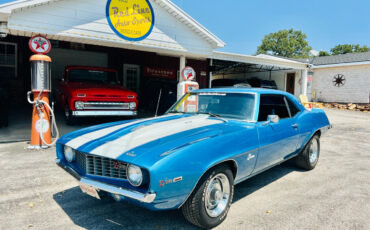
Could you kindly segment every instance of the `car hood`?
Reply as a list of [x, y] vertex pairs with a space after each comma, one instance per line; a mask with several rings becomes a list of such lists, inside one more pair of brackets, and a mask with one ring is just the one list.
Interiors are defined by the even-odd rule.
[[134, 92], [122, 86], [115, 84], [107, 84], [87, 83], [68, 83], [69, 90], [73, 93], [84, 93], [88, 95], [86, 96], [100, 96], [111, 95], [124, 96], [128, 94], [128, 93], [135, 94]]
[[159, 117], [132, 121], [132, 122], [108, 124], [74, 132], [62, 138], [60, 142], [77, 150], [82, 152], [124, 161], [134, 163], [142, 157], [157, 159], [162, 158], [182, 148], [192, 144], [228, 133], [237, 131], [243, 128], [223, 120], [205, 115], [172, 114]]

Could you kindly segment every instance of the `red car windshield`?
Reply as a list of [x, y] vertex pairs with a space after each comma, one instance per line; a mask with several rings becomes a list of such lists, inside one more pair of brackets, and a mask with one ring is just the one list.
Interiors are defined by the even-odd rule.
[[118, 84], [116, 72], [112, 71], [93, 70], [87, 69], [71, 69], [69, 72], [68, 82], [89, 82], [102, 84]]

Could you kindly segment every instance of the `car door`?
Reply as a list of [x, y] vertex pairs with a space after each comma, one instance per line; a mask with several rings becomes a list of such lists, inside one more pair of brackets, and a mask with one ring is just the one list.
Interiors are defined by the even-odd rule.
[[[289, 155], [294, 153], [296, 150], [299, 136], [297, 129], [297, 124], [295, 118], [291, 116], [287, 101], [284, 95], [274, 94], [261, 94], [260, 97], [259, 113], [258, 118], [257, 127], [259, 138], [259, 149], [257, 162], [254, 172], [258, 172], [279, 162], [280, 162]], [[267, 122], [267, 115], [278, 115], [280, 119], [277, 123]]]

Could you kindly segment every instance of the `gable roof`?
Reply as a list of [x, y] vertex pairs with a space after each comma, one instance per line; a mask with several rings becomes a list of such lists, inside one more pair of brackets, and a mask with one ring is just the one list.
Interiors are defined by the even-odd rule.
[[328, 56], [316, 57], [304, 59], [297, 59], [297, 61], [309, 63], [314, 65], [315, 66], [328, 65], [341, 64], [356, 63], [360, 64], [362, 62], [369, 62], [370, 60], [370, 52], [364, 52], [362, 53], [349, 53], [345, 54]]
[[[225, 43], [215, 35], [208, 30], [198, 22], [176, 5], [169, 0], [152, 0], [161, 6], [178, 20], [188, 26], [192, 30], [198, 34], [204, 39], [211, 43], [214, 48], [221, 48], [225, 46]], [[4, 4], [0, 4], [0, 21], [7, 21], [12, 12], [19, 9], [35, 7], [41, 5], [47, 4], [51, 2], [60, 1], [63, 0], [19, 0]]]

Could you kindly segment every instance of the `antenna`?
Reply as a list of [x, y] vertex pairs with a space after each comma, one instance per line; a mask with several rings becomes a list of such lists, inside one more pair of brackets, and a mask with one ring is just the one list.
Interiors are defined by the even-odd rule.
[[157, 104], [155, 115], [155, 117], [157, 117], [158, 109], [159, 109], [159, 105], [161, 97], [162, 91], [162, 87], [160, 90], [158, 99]]

